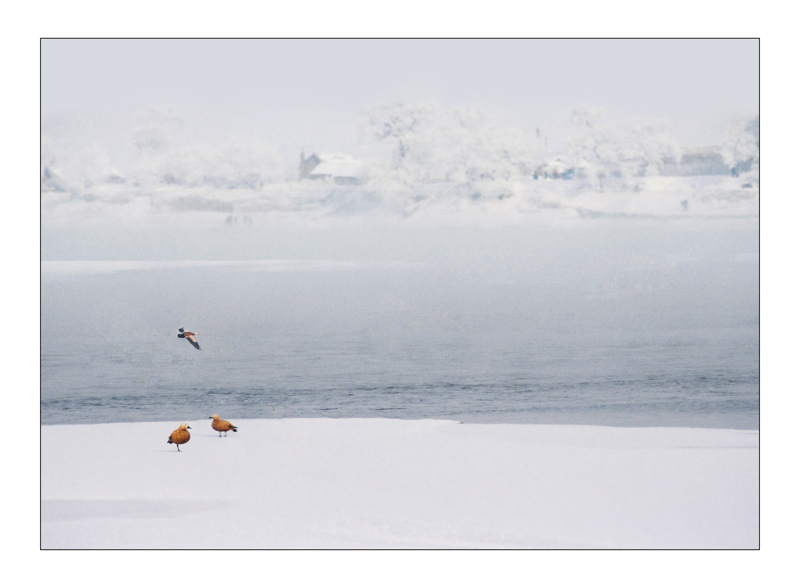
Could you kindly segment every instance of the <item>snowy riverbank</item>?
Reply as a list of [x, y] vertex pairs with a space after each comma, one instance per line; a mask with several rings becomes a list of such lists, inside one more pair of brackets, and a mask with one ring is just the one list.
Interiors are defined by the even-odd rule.
[[42, 225], [49, 229], [85, 228], [113, 223], [116, 228], [190, 224], [196, 228], [224, 228], [230, 231], [262, 230], [278, 221], [285, 223], [358, 218], [408, 221], [411, 217], [419, 222], [504, 222], [531, 219], [559, 222], [583, 219], [672, 220], [679, 221], [757, 218], [760, 204], [758, 176], [738, 178], [722, 176], [643, 177], [627, 183], [618, 178], [607, 179], [604, 184], [582, 180], [535, 180], [520, 177], [513, 180], [472, 185], [436, 183], [411, 187], [382, 185], [337, 186], [319, 182], [288, 182], [268, 185], [258, 189], [226, 189], [203, 186], [132, 186], [111, 184], [78, 189], [42, 188]]
[[676, 428], [622, 428], [562, 425], [470, 425], [452, 421], [368, 419], [299, 419], [233, 420], [240, 430], [220, 439], [207, 420], [190, 422], [192, 438], [179, 452], [165, 441], [178, 422], [41, 426], [41, 547], [50, 548], [759, 548], [759, 431]]

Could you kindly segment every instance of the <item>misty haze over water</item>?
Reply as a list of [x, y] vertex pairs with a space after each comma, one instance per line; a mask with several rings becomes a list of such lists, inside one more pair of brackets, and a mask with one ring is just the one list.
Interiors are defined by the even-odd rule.
[[[42, 423], [197, 419], [217, 412], [233, 418], [342, 417], [454, 418], [472, 422], [553, 422], [758, 428], [758, 224], [750, 220], [678, 221], [583, 219], [570, 226], [531, 221], [492, 225], [415, 224], [374, 219], [370, 222], [284, 228], [252, 225], [240, 230], [183, 230], [157, 234], [102, 230], [71, 235], [70, 246], [57, 247], [89, 262], [44, 261], [42, 268]], [[178, 326], [198, 332], [201, 352], [176, 337]], [[117, 259], [155, 260], [172, 250], [173, 261], [101, 261], [114, 246]]]

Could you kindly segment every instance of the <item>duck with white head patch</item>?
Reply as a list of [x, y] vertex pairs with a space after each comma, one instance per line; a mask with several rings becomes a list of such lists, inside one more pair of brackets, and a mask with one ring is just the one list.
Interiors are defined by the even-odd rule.
[[208, 418], [214, 419], [212, 421], [212, 428], [219, 432], [219, 436], [221, 437], [224, 431], [227, 438], [227, 432], [230, 431], [237, 432], [237, 427], [228, 421], [220, 419], [219, 415], [215, 414]]

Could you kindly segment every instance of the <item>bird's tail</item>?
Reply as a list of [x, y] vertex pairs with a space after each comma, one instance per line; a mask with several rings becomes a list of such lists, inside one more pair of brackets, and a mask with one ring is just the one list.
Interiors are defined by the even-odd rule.
[[237, 432], [237, 427], [232, 427], [232, 431], [235, 432]]
[[181, 333], [180, 333], [176, 336], [179, 338], [185, 338], [185, 334]]
[[168, 444], [172, 444], [173, 442], [171, 437], [169, 438], [168, 439]]

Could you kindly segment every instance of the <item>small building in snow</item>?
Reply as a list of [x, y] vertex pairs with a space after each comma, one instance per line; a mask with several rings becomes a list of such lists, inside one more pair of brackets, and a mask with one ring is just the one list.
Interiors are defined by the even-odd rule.
[[581, 177], [586, 174], [582, 174], [583, 168], [573, 166], [568, 164], [559, 157], [555, 157], [543, 163], [536, 168], [533, 175], [534, 179], [542, 178], [546, 179], [550, 178], [555, 179], [566, 179], [571, 180], [577, 177]]
[[314, 153], [307, 158], [301, 151], [299, 171], [300, 180], [306, 179], [329, 182], [338, 185], [357, 185], [362, 183], [364, 178], [363, 163], [359, 160], [348, 155], [338, 154], [322, 154]]

